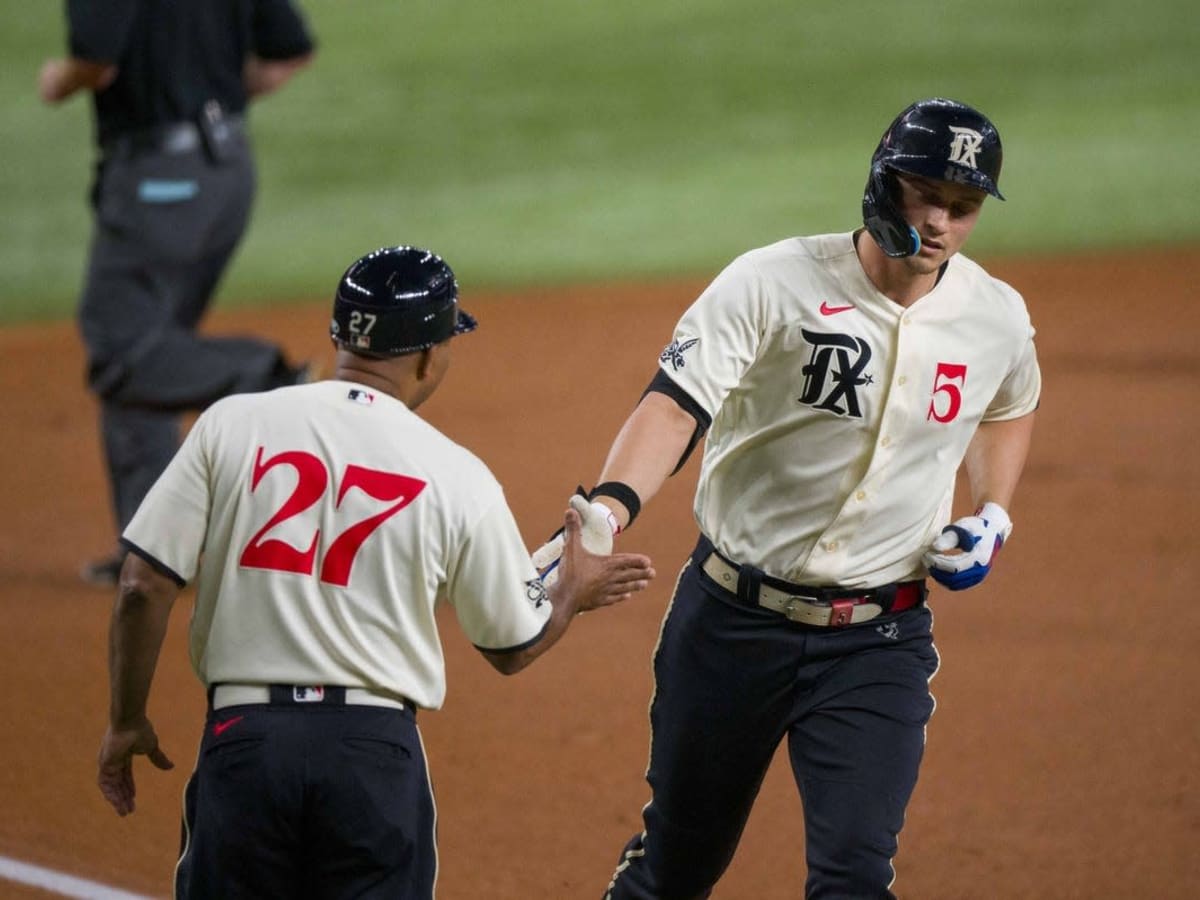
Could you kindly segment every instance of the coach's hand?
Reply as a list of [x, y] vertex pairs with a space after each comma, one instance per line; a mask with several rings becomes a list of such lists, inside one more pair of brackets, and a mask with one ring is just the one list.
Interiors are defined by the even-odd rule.
[[962, 590], [976, 585], [986, 577], [997, 554], [1011, 533], [1012, 523], [1006, 511], [997, 504], [988, 501], [972, 516], [962, 518], [945, 527], [923, 557], [932, 579], [951, 590]]
[[[582, 520], [582, 542], [587, 551], [604, 557], [612, 552], [614, 535], [619, 531], [616, 517], [606, 505], [597, 501], [588, 502], [580, 492], [570, 498], [570, 506], [578, 512]], [[559, 576], [558, 569], [563, 553], [564, 539], [562, 529], [548, 541], [531, 554], [531, 559], [543, 582], [548, 587], [552, 586]]]
[[149, 720], [145, 719], [135, 727], [117, 730], [110, 726], [104, 736], [99, 753], [98, 768], [98, 784], [102, 794], [121, 817], [134, 811], [136, 790], [132, 772], [132, 760], [134, 755], [146, 755], [152, 764], [162, 770], [172, 769], [174, 764], [159, 747], [155, 731]]
[[[584, 612], [621, 602], [647, 587], [655, 574], [650, 558], [640, 554], [598, 554], [586, 545], [587, 527], [583, 517], [589, 502], [579, 497], [573, 497], [565, 516], [562, 553], [555, 573], [559, 579], [549, 588], [553, 597], [563, 592], [572, 599], [575, 612]], [[612, 536], [610, 531], [607, 542], [610, 550]]]

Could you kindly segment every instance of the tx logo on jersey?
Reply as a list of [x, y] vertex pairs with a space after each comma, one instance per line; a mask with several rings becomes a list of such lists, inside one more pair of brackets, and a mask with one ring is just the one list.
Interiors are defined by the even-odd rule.
[[535, 609], [540, 608], [548, 599], [548, 592], [541, 578], [525, 582], [527, 599], [532, 603]]
[[674, 371], [677, 371], [685, 366], [685, 361], [682, 355], [697, 344], [699, 340], [697, 337], [683, 342], [674, 340], [664, 349], [659, 358], [660, 362], [665, 363], [670, 363]]
[[798, 402], [842, 416], [863, 418], [856, 388], [873, 383], [873, 376], [863, 373], [872, 356], [871, 349], [865, 340], [843, 334], [814, 332], [802, 328], [801, 335], [813, 346], [809, 362], [800, 370], [804, 377], [801, 395]]
[[949, 161], [963, 165], [972, 169], [977, 169], [976, 155], [981, 148], [983, 137], [980, 133], [972, 129], [962, 127], [950, 126], [950, 130], [954, 135], [950, 149]]

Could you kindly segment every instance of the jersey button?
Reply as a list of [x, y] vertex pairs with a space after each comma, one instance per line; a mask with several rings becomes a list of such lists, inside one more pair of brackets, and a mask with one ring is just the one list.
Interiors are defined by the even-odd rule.
[[866, 499], [866, 491], [858, 490], [855, 495], [855, 499], [860, 502]]
[[835, 540], [826, 542], [825, 548], [827, 552], [835, 552], [838, 548], [838, 542]]
[[883, 447], [887, 447], [891, 444], [891, 440], [890, 436], [884, 436], [879, 443]]
[[907, 383], [907, 377], [902, 375], [897, 380], [898, 385], [902, 386]]

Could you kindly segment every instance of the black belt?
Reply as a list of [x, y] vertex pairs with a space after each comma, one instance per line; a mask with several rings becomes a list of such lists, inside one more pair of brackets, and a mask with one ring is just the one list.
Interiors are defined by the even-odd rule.
[[[125, 133], [104, 141], [101, 147], [103, 155], [107, 158], [129, 157], [145, 153], [158, 153], [172, 155], [191, 153], [205, 146], [204, 134], [197, 123], [185, 120]], [[244, 117], [240, 115], [225, 115], [221, 121], [228, 130], [227, 135], [241, 135], [245, 133]]]
[[925, 600], [927, 591], [923, 580], [894, 583], [867, 589], [854, 589], [798, 585], [769, 576], [753, 566], [734, 563], [715, 551], [710, 541], [702, 536], [692, 558], [710, 580], [745, 605], [764, 608], [780, 614], [792, 621], [819, 627], [838, 627], [865, 622], [884, 614], [898, 612], [917, 606]]

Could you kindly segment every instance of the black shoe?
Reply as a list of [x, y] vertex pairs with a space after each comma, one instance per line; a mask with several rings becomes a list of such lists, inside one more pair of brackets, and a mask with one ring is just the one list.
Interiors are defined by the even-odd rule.
[[108, 588], [115, 588], [119, 581], [120, 572], [126, 555], [122, 552], [104, 558], [92, 561], [84, 565], [80, 572], [81, 579], [86, 583], [97, 587]]

